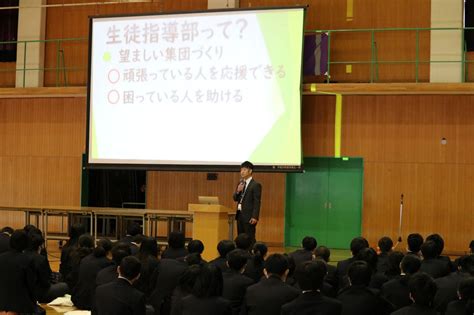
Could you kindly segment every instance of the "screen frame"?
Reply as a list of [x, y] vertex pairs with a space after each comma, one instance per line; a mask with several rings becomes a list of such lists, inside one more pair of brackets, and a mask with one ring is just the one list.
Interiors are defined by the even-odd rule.
[[304, 6], [287, 6], [248, 8], [215, 9], [191, 11], [179, 11], [152, 13], [124, 14], [106, 15], [99, 15], [89, 16], [88, 61], [87, 93], [86, 98], [87, 107], [86, 112], [86, 140], [85, 161], [82, 168], [89, 169], [119, 169], [142, 170], [184, 171], [191, 171], [206, 172], [210, 171], [229, 172], [233, 172], [240, 169], [240, 164], [215, 165], [197, 164], [159, 164], [105, 163], [92, 163], [89, 161], [90, 143], [90, 116], [91, 106], [90, 101], [91, 97], [92, 53], [93, 21], [97, 19], [124, 17], [156, 16], [167, 15], [181, 15], [201, 13], [247, 11], [282, 10], [287, 9], [303, 9], [302, 38], [301, 57], [299, 90], [300, 98], [300, 128], [301, 160], [299, 166], [293, 165], [269, 165], [255, 164], [254, 167], [256, 171], [273, 172], [303, 172], [303, 148], [301, 124], [302, 116], [303, 69], [304, 41], [304, 27], [306, 20], [306, 15], [308, 4]]

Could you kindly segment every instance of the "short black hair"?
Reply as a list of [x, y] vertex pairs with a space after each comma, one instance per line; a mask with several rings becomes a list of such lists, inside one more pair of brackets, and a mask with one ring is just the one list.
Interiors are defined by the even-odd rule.
[[268, 248], [266, 244], [262, 242], [256, 242], [253, 247], [252, 250], [253, 257], [253, 261], [256, 266], [261, 265], [262, 265], [264, 261], [268, 251]]
[[412, 252], [418, 253], [421, 249], [421, 245], [423, 244], [424, 240], [422, 236], [418, 233], [413, 233], [408, 235], [407, 240], [408, 249]]
[[433, 241], [436, 245], [436, 256], [437, 256], [441, 255], [444, 249], [444, 241], [440, 234], [430, 234], [426, 239], [426, 241]]
[[412, 255], [406, 255], [402, 260], [400, 264], [401, 266], [401, 271], [402, 271], [406, 274], [410, 275], [414, 274], [419, 271], [419, 270], [421, 266], [421, 260], [418, 256]]
[[314, 261], [308, 261], [301, 264], [296, 268], [295, 276], [301, 290], [317, 290], [321, 288], [325, 277], [327, 273], [327, 266], [325, 262], [321, 260], [316, 260]]
[[317, 241], [314, 237], [308, 236], [307, 236], [303, 238], [302, 242], [302, 246], [305, 250], [309, 251], [313, 251], [317, 246]]
[[7, 227], [3, 227], [0, 232], [1, 233], [6, 233], [10, 235], [13, 234], [14, 230], [14, 229], [9, 226], [5, 226]]
[[424, 258], [424, 259], [428, 259], [435, 258], [438, 256], [438, 252], [439, 250], [438, 246], [435, 242], [431, 240], [428, 240], [424, 242], [421, 247], [421, 251]]
[[366, 262], [370, 268], [373, 273], [375, 273], [377, 268], [377, 263], [378, 257], [376, 252], [373, 248], [367, 247], [362, 249], [361, 249], [355, 258], [357, 260], [361, 260]]
[[131, 255], [131, 251], [130, 244], [121, 242], [117, 242], [113, 247], [111, 251], [112, 255], [112, 260], [114, 261], [115, 265], [119, 266], [122, 260], [126, 257]]
[[174, 232], [170, 232], [168, 238], [168, 244], [170, 248], [178, 249], [180, 248], [184, 248], [185, 244], [185, 236], [183, 232], [179, 231], [172, 231]]
[[72, 239], [78, 239], [81, 235], [85, 233], [85, 227], [83, 224], [79, 223], [74, 223], [76, 224], [71, 225], [69, 229], [69, 237]]
[[191, 240], [188, 244], [187, 249], [190, 254], [193, 253], [195, 253], [202, 254], [204, 250], [204, 244], [199, 240]]
[[227, 254], [235, 249], [236, 247], [234, 242], [230, 240], [222, 240], [218, 243], [217, 247], [220, 257], [225, 258], [226, 258]]
[[212, 264], [200, 264], [200, 271], [196, 278], [194, 285], [191, 291], [192, 294], [197, 297], [202, 298], [218, 296], [222, 296], [223, 286], [223, 279], [221, 270], [217, 267]]
[[474, 240], [471, 240], [470, 245], [469, 243], [469, 247], [472, 254], [473, 253], [474, 255]]
[[25, 225], [23, 229], [27, 234], [27, 235], [31, 232], [33, 233], [42, 234], [41, 230], [34, 225], [30, 224], [26, 225]]
[[199, 265], [203, 263], [203, 261], [201, 255], [198, 253], [188, 253], [184, 258], [184, 260], [187, 264], [189, 266], [195, 265]]
[[252, 245], [252, 240], [249, 235], [245, 233], [240, 233], [235, 239], [235, 244], [237, 248], [249, 251]]
[[120, 264], [120, 272], [121, 276], [125, 277], [126, 279], [131, 280], [137, 277], [140, 273], [141, 268], [141, 264], [137, 257], [133, 256], [128, 256], [124, 258], [123, 258]]
[[275, 274], [281, 276], [287, 271], [289, 267], [287, 258], [284, 255], [276, 253], [269, 256], [266, 260], [264, 266], [268, 274]]
[[247, 263], [249, 257], [249, 253], [247, 251], [240, 249], [234, 249], [228, 253], [226, 259], [227, 259], [227, 263], [230, 269], [237, 271], [240, 271]]
[[331, 251], [330, 253], [330, 249], [325, 246], [320, 246], [316, 248], [315, 252], [315, 256], [318, 258], [320, 258], [327, 262], [329, 262]]
[[400, 265], [401, 262], [404, 257], [403, 253], [399, 251], [391, 251], [387, 256], [387, 263], [388, 267], [385, 273], [387, 276], [387, 274], [395, 276], [399, 276], [401, 272]]
[[427, 274], [423, 272], [419, 272], [410, 277], [408, 284], [410, 294], [415, 303], [416, 304], [429, 307], [433, 305], [433, 300], [437, 290], [437, 287], [432, 277]]
[[84, 234], [80, 236], [78, 242], [78, 247], [81, 248], [89, 248], [93, 249], [94, 247], [94, 240], [90, 234]]
[[139, 223], [135, 222], [130, 222], [127, 227], [127, 234], [133, 236], [135, 236], [139, 234], [142, 234], [142, 228]]
[[469, 274], [472, 276], [474, 276], [474, 255], [468, 255], [460, 257], [459, 261], [459, 265], [458, 265], [461, 269], [461, 271]]
[[16, 229], [12, 234], [9, 241], [10, 247], [11, 248], [17, 251], [21, 252], [27, 248], [28, 244], [28, 237], [26, 233], [23, 229]]
[[35, 251], [39, 249], [44, 243], [44, 239], [41, 233], [37, 233], [33, 231], [31, 231], [27, 234], [28, 236], [28, 249]]
[[144, 237], [141, 242], [141, 243], [138, 256], [141, 256], [138, 258], [143, 259], [148, 258], [148, 256], [150, 256], [157, 257], [159, 252], [158, 246], [156, 240], [152, 237]]
[[380, 249], [382, 253], [387, 253], [391, 251], [393, 247], [393, 242], [391, 238], [386, 236], [383, 236], [378, 242], [378, 246]]
[[368, 242], [365, 238], [361, 237], [356, 237], [351, 241], [350, 248], [351, 251], [353, 256], [355, 256], [364, 248], [370, 247], [369, 246]]
[[99, 240], [96, 247], [94, 248], [93, 253], [95, 257], [104, 257], [106, 256], [108, 252], [110, 252], [113, 246], [112, 242], [109, 239], [105, 238], [104, 238]]
[[254, 168], [254, 166], [250, 161], [246, 161], [241, 164], [241, 168], [247, 168], [251, 170], [255, 169]]
[[371, 269], [367, 263], [367, 262], [359, 260], [355, 260], [349, 267], [347, 273], [351, 283], [351, 285], [362, 285], [366, 286], [369, 285], [372, 273]]

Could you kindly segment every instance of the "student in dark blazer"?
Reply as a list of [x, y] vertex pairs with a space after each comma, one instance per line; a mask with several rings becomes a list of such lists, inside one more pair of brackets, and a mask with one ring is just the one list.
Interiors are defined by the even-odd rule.
[[36, 303], [35, 289], [36, 279], [34, 268], [34, 263], [31, 257], [23, 253], [28, 244], [28, 237], [25, 231], [21, 230], [15, 230], [10, 238], [10, 250], [0, 255], [0, 311], [22, 313], [32, 313], [35, 311]]
[[236, 190], [233, 195], [233, 199], [237, 204], [236, 218], [237, 222], [237, 228], [238, 234], [244, 233], [248, 234], [254, 244], [255, 240], [256, 226], [258, 222], [261, 202], [261, 196], [262, 188], [261, 184], [254, 180], [252, 176], [254, 166], [251, 162], [246, 161], [241, 164], [240, 172], [241, 180], [237, 186]]
[[135, 222], [130, 222], [128, 226], [127, 227], [126, 234], [122, 239], [121, 237], [120, 242], [129, 244], [131, 249], [132, 255], [136, 255], [138, 252], [140, 247], [139, 244], [140, 244], [143, 237], [142, 232], [143, 234], [143, 230], [139, 223]]
[[314, 237], [308, 236], [307, 236], [303, 238], [302, 243], [302, 248], [294, 251], [288, 254], [294, 259], [294, 261], [297, 269], [299, 265], [305, 262], [310, 261], [313, 259], [314, 251], [316, 249], [317, 245], [317, 241]]
[[347, 275], [347, 271], [349, 267], [356, 259], [356, 257], [362, 249], [369, 247], [368, 241], [362, 237], [356, 237], [351, 241], [350, 248], [353, 257], [338, 262], [336, 270], [336, 276], [338, 280], [338, 284], [337, 289], [340, 290], [348, 286], [349, 284]]
[[413, 233], [408, 235], [407, 240], [407, 255], [413, 255], [417, 256], [421, 258], [421, 245], [423, 244], [424, 240], [422, 236], [418, 233]]
[[330, 265], [330, 263], [329, 265], [331, 252], [330, 251], [326, 246], [320, 246], [316, 248], [315, 253], [315, 258], [317, 259], [321, 259], [326, 262], [327, 270], [327, 274], [325, 278], [325, 281], [335, 289], [337, 289], [338, 284], [337, 280], [336, 271], [336, 266]]
[[102, 269], [112, 265], [114, 265], [109, 258], [112, 247], [111, 241], [107, 239], [101, 239], [91, 254], [85, 257], [81, 260], [79, 265], [78, 280], [75, 286], [71, 290], [71, 300], [77, 308], [85, 310], [91, 310], [93, 305], [96, 285], [96, 279], [98, 274]]
[[230, 271], [223, 273], [223, 291], [222, 296], [231, 302], [232, 314], [239, 314], [244, 296], [248, 287], [254, 283], [254, 280], [242, 274], [247, 263], [248, 256], [248, 252], [240, 249], [235, 249], [227, 254], [227, 264]]
[[205, 315], [209, 314], [218, 315], [231, 315], [231, 305], [229, 301], [221, 297], [223, 284], [222, 275], [220, 269], [210, 264], [205, 263], [191, 266], [190, 268], [199, 270], [193, 286], [191, 290], [191, 294], [183, 298], [177, 302], [171, 313], [173, 315]]
[[392, 310], [391, 306], [372, 289], [368, 287], [372, 275], [372, 271], [367, 262], [357, 260], [350, 265], [348, 269], [348, 274], [349, 286], [341, 290], [338, 295], [338, 300], [342, 301], [342, 315], [362, 315], [375, 314], [380, 315], [389, 314]]
[[96, 277], [95, 282], [95, 287], [115, 281], [118, 277], [118, 268], [123, 258], [131, 255], [131, 250], [129, 244], [117, 242], [113, 247], [111, 251], [112, 259], [112, 265], [106, 267], [99, 271]]
[[145, 301], [145, 297], [143, 293], [133, 287], [133, 283], [137, 280], [140, 275], [141, 264], [137, 258], [133, 256], [128, 256], [123, 259], [118, 269], [119, 276], [115, 281], [101, 286], [97, 287], [95, 294], [95, 299], [94, 308], [92, 314], [103, 315], [146, 315]]
[[470, 314], [468, 315], [474, 314], [474, 277], [469, 277], [462, 280], [459, 285], [458, 289], [458, 293], [459, 299], [451, 302], [448, 304], [445, 315], [463, 315]]
[[[474, 275], [474, 254], [469, 256], [464, 256], [459, 259], [458, 270], [444, 277], [439, 278], [434, 280], [438, 288], [434, 300], [434, 305], [436, 310], [444, 315], [447, 305], [452, 301], [458, 299], [458, 287], [461, 281], [466, 278]], [[472, 272], [472, 275], [469, 273]]]
[[81, 235], [85, 233], [85, 227], [81, 224], [77, 223], [70, 226], [69, 231], [69, 239], [64, 245], [61, 250], [60, 262], [59, 271], [64, 281], [69, 278], [69, 274], [72, 270], [72, 259], [71, 255], [78, 247], [78, 242]]
[[425, 273], [419, 272], [411, 277], [408, 284], [409, 288], [410, 296], [414, 303], [412, 305], [404, 307], [391, 314], [394, 315], [437, 315], [438, 313], [434, 310], [433, 306], [433, 302], [434, 296], [436, 292], [436, 285], [432, 277]]
[[419, 269], [421, 264], [421, 260], [418, 256], [414, 255], [406, 255], [402, 260], [400, 264], [401, 272], [400, 276], [387, 282], [383, 284], [381, 291], [381, 296], [392, 304], [395, 311], [403, 307], [408, 306], [412, 304], [409, 294], [408, 282], [411, 276], [416, 273]]
[[393, 242], [391, 238], [386, 236], [381, 238], [378, 242], [378, 247], [380, 251], [378, 255], [377, 264], [377, 272], [382, 273], [383, 273], [389, 269], [389, 265], [388, 258], [390, 252], [391, 254], [393, 246]]
[[244, 275], [252, 279], [255, 283], [259, 282], [264, 275], [264, 265], [266, 256], [268, 251], [268, 247], [262, 242], [256, 242], [253, 246], [251, 253], [248, 259], [247, 264], [245, 268]]
[[423, 260], [420, 269], [420, 271], [428, 274], [435, 279], [438, 278], [443, 277], [447, 275], [451, 272], [449, 264], [444, 260], [439, 258], [438, 253], [437, 245], [434, 241], [428, 240], [421, 246], [421, 251], [423, 256]]
[[169, 234], [168, 239], [168, 248], [162, 253], [161, 258], [164, 259], [176, 259], [184, 257], [189, 253], [185, 247], [185, 235], [180, 231], [174, 231]]
[[305, 262], [296, 268], [296, 278], [302, 291], [302, 294], [294, 300], [282, 306], [281, 315], [340, 315], [342, 310], [342, 305], [340, 301], [326, 297], [321, 292], [321, 290], [327, 270], [326, 263], [320, 259], [315, 261]]
[[220, 256], [209, 262], [219, 268], [223, 273], [229, 271], [229, 267], [227, 265], [227, 260], [226, 258], [227, 254], [235, 249], [235, 245], [233, 241], [229, 240], [223, 240], [218, 243], [217, 248], [219, 255]]
[[142, 266], [140, 274], [140, 278], [134, 283], [134, 287], [138, 289], [143, 292], [148, 300], [152, 290], [151, 282], [151, 278], [154, 272], [159, 264], [158, 256], [159, 252], [157, 243], [155, 239], [151, 237], [143, 237], [139, 251], [136, 256], [140, 261]]
[[9, 244], [10, 242], [10, 238], [11, 234], [15, 231], [10, 227], [5, 227], [1, 229], [0, 234], [0, 254], [5, 252], [9, 250], [10, 248]]
[[262, 315], [276, 315], [280, 314], [283, 305], [295, 299], [300, 294], [299, 290], [285, 283], [286, 277], [288, 273], [288, 263], [286, 258], [280, 254], [274, 254], [269, 256], [265, 262], [265, 268], [264, 270], [266, 278], [248, 288], [242, 305], [241, 314]]

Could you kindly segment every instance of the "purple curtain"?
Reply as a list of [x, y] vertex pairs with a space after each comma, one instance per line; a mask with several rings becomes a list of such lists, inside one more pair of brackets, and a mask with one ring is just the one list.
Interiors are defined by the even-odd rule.
[[303, 63], [304, 75], [322, 75], [326, 74], [327, 70], [328, 62], [328, 36], [324, 32], [319, 34], [315, 34], [305, 35], [304, 40], [304, 57]]
[[[7, 41], [17, 41], [18, 19], [18, 9], [8, 9], [6, 10], [0, 10], [0, 42]], [[9, 44], [0, 44], [0, 62], [10, 62], [16, 60], [16, 52], [17, 46], [14, 42]], [[19, 0], [0, 0], [0, 7], [4, 7], [19, 6]]]

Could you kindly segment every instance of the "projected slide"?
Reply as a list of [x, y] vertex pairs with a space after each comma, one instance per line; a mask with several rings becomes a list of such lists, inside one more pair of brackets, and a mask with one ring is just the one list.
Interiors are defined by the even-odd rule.
[[301, 68], [304, 8], [248, 10], [183, 14], [92, 18], [89, 95], [88, 138], [88, 162], [93, 164], [202, 165], [239, 165], [242, 161], [251, 160], [255, 165], [274, 166], [299, 166], [301, 162]]

